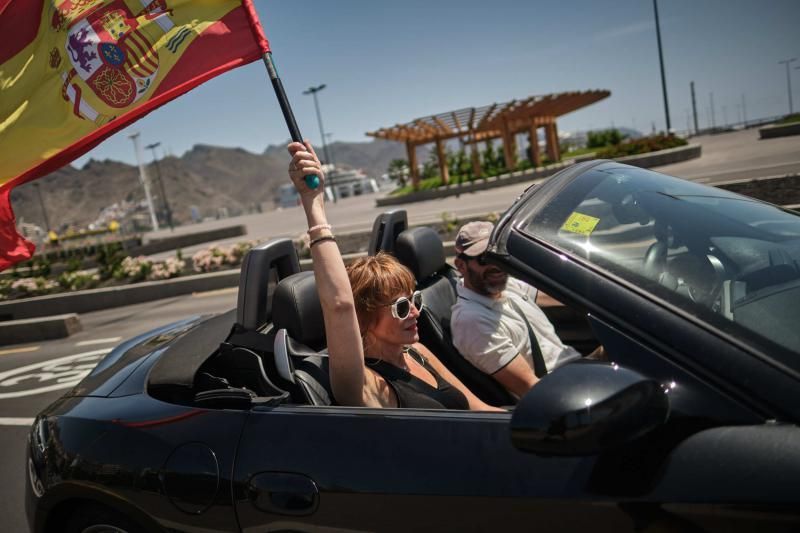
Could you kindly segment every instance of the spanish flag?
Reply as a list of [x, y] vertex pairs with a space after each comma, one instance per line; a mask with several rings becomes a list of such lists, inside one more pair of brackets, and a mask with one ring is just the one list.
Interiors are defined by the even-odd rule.
[[9, 196], [12, 188], [58, 169], [99, 144], [102, 140], [167, 102], [219, 74], [261, 58], [270, 50], [251, 0], [0, 0], [0, 270], [31, 257], [35, 247], [17, 233]]

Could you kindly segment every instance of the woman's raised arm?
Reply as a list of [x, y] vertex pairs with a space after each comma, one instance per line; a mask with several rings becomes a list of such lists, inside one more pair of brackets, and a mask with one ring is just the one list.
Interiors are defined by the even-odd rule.
[[[330, 378], [334, 396], [340, 405], [365, 406], [365, 374], [363, 350], [352, 291], [343, 260], [326, 217], [324, 205], [324, 194], [325, 180], [321, 165], [310, 143], [306, 141], [305, 145], [295, 142], [287, 146], [292, 157], [289, 169], [289, 175], [299, 193], [309, 228], [310, 247], [316, 284], [323, 311], [329, 355]], [[317, 175], [321, 181], [317, 189], [310, 189], [303, 178], [307, 175]]]

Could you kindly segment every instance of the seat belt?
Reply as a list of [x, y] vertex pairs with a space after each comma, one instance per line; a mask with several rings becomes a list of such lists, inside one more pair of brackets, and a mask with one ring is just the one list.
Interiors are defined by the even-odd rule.
[[524, 312], [519, 307], [517, 303], [509, 296], [507, 300], [518, 314], [520, 315], [527, 328], [532, 355], [533, 367], [534, 372], [538, 379], [547, 374], [547, 369], [541, 349], [532, 328], [527, 319]]

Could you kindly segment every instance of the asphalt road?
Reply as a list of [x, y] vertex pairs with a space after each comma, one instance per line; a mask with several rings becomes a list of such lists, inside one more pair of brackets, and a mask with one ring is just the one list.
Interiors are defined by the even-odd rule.
[[0, 491], [0, 515], [3, 519], [2, 531], [12, 533], [28, 531], [24, 510], [25, 444], [29, 425], [38, 413], [86, 375], [103, 355], [120, 342], [165, 324], [195, 315], [226, 311], [236, 306], [236, 288], [232, 288], [167, 299], [80, 315], [84, 330], [66, 339], [0, 348], [0, 465], [0, 472], [4, 473], [3, 487]]
[[[102, 355], [123, 340], [170, 322], [198, 314], [221, 312], [235, 307], [237, 289], [225, 289], [81, 315], [83, 331], [67, 339], [23, 345], [0, 347], [0, 451], [0, 469], [6, 476], [0, 499], [0, 514], [4, 519], [2, 531], [15, 532], [28, 530], [24, 513], [24, 447], [29, 424], [35, 415], [88, 373]], [[706, 183], [800, 172], [800, 136], [759, 141], [757, 130], [745, 130], [722, 135], [699, 137], [692, 140], [703, 145], [703, 156], [698, 159], [655, 169], [662, 172]], [[440, 220], [444, 212], [460, 216], [504, 211], [528, 185], [521, 184], [461, 196], [406, 205], [410, 220], [423, 223]], [[250, 215], [177, 228], [174, 233], [189, 232], [244, 223], [247, 229], [247, 236], [219, 242], [223, 244], [245, 239], [262, 240], [273, 237], [298, 235], [306, 228], [302, 209], [291, 208], [255, 215]], [[375, 207], [375, 196], [362, 196], [342, 200], [328, 207], [329, 219], [337, 232], [369, 229], [375, 217], [386, 209]], [[209, 244], [183, 249], [186, 255]], [[151, 235], [157, 237], [170, 234], [168, 229]], [[155, 257], [173, 255], [169, 252]]]

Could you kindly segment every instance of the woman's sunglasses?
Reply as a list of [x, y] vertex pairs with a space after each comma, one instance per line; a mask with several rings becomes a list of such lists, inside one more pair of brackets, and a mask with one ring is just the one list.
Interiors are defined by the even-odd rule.
[[406, 297], [399, 297], [394, 303], [390, 304], [392, 316], [397, 319], [402, 320], [406, 319], [409, 315], [411, 311], [411, 305], [413, 304], [418, 311], [422, 311], [422, 293], [419, 291], [415, 291], [410, 298]]

